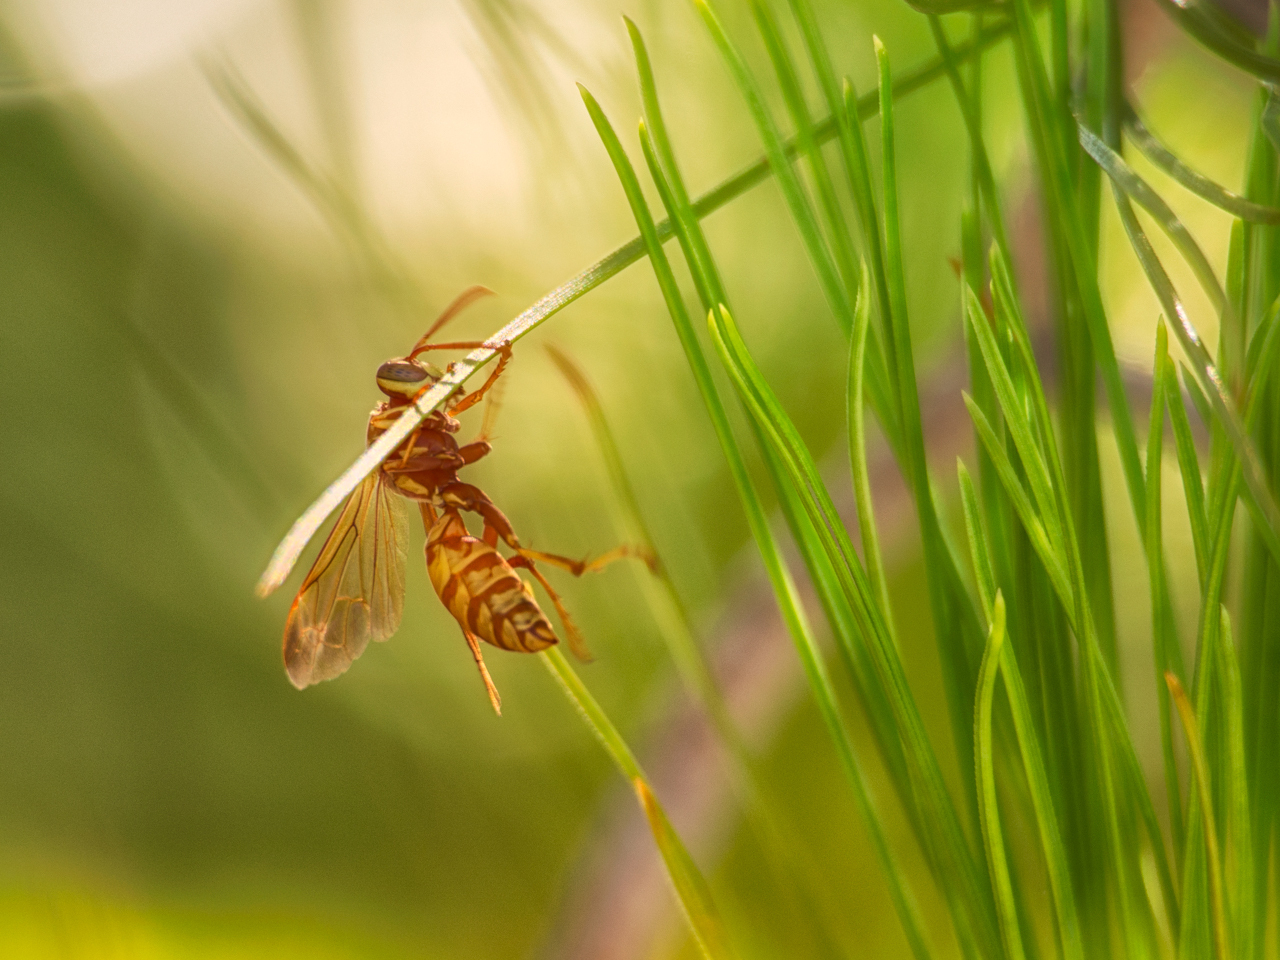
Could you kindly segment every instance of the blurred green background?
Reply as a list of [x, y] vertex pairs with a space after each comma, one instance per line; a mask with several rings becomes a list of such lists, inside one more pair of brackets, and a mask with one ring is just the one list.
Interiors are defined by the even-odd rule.
[[[201, 0], [28, 0], [8, 4], [0, 22], [0, 623], [0, 955], [18, 957], [383, 957], [660, 956], [687, 951], [677, 922], [620, 780], [538, 663], [512, 654], [488, 657], [506, 712], [493, 717], [459, 632], [432, 592], [413, 541], [404, 624], [393, 641], [369, 650], [340, 681], [297, 693], [280, 666], [279, 635], [298, 574], [266, 603], [252, 585], [288, 524], [361, 449], [377, 363], [405, 351], [454, 293], [475, 282], [498, 291], [455, 324], [458, 337], [481, 337], [635, 232], [622, 195], [571, 81], [590, 86], [633, 149], [638, 103], [621, 12], [644, 30], [689, 183], [706, 189], [760, 154], [747, 116], [690, 4], [679, 2], [436, 0]], [[517, 347], [491, 456], [468, 473], [508, 514], [526, 543], [576, 556], [617, 543], [608, 483], [577, 403], [538, 345], [552, 341], [574, 355], [597, 385], [665, 560], [709, 648], [772, 624], [741, 515], [647, 265], [639, 264], [565, 311]], [[842, 464], [844, 349], [774, 187], [766, 183], [707, 223], [746, 334], [789, 410], [837, 476]], [[742, 708], [856, 955], [895, 956], [906, 949], [816, 715], [798, 692], [789, 651], [777, 632], [752, 655], [757, 686]], [[899, 148], [913, 315], [924, 379], [962, 361], [953, 306], [964, 153], [950, 92], [936, 85], [902, 106]], [[644, 758], [678, 757], [687, 733], [671, 668], [630, 569], [621, 565], [579, 584], [556, 577], [598, 658], [581, 675]], [[1211, 177], [1238, 187], [1250, 88], [1171, 32], [1153, 9], [1130, 14], [1137, 94], [1162, 134]], [[811, 955], [804, 920], [763, 881], [713, 769], [673, 766], [667, 801], [733, 918], [755, 917], [745, 955]], [[819, 3], [838, 69], [871, 88], [870, 34], [882, 36], [900, 71], [933, 55], [925, 21], [900, 2]], [[232, 70], [309, 163], [352, 200], [363, 235], [334, 222], [217, 97], [208, 75]], [[888, 521], [907, 661], [922, 692], [937, 682], [910, 525]], [[1116, 332], [1124, 359], [1148, 368], [1156, 308], [1113, 228], [1108, 295], [1129, 324]], [[992, 57], [989, 114], [1007, 184], [1027, 178], [1008, 63]], [[1173, 203], [1221, 264], [1228, 220], [1178, 195]], [[1122, 636], [1146, 634], [1145, 580], [1130, 585], [1116, 563]], [[719, 12], [765, 71], [742, 4], [724, 2]], [[616, 917], [611, 952], [583, 953], [581, 930]], [[1126, 511], [1117, 510], [1120, 548], [1137, 550]], [[1134, 735], [1154, 765], [1155, 728]], [[651, 872], [615, 871], [637, 856]]]

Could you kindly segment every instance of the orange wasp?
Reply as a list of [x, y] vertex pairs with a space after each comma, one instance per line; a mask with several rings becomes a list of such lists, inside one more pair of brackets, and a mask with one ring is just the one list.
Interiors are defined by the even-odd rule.
[[[624, 545], [589, 562], [523, 548], [505, 516], [479, 488], [458, 479], [457, 471], [487, 455], [491, 399], [479, 439], [460, 447], [454, 438], [461, 426], [455, 416], [480, 402], [492, 389], [511, 357], [510, 344], [501, 347], [498, 364], [480, 388], [467, 395], [460, 390], [429, 416], [351, 493], [290, 609], [284, 632], [283, 657], [290, 680], [298, 689], [342, 674], [372, 640], [386, 640], [397, 631], [402, 616], [408, 524], [404, 500], [417, 501], [427, 533], [425, 552], [429, 576], [440, 599], [462, 629], [495, 710], [500, 714], [500, 698], [482, 657], [479, 639], [506, 650], [535, 653], [559, 642], [527, 583], [515, 571], [524, 567], [538, 580], [554, 604], [576, 656], [589, 659], [583, 640], [557, 593], [534, 564], [541, 560], [579, 576], [637, 551]], [[456, 298], [406, 356], [384, 362], [377, 371], [376, 383], [387, 398], [374, 407], [367, 427], [367, 444], [373, 443], [423, 393], [445, 374], [418, 356], [434, 349], [475, 349], [481, 342], [430, 343], [430, 337], [465, 307], [490, 290], [474, 286]], [[479, 516], [483, 523], [482, 538], [471, 536], [461, 514], [465, 511]], [[506, 558], [496, 549], [501, 540], [515, 553]]]

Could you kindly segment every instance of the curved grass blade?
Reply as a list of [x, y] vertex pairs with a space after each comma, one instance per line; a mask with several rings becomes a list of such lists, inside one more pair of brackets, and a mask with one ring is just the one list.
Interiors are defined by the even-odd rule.
[[551, 647], [541, 653], [540, 657], [623, 775], [631, 784], [649, 823], [678, 900], [702, 955], [707, 960], [731, 960], [735, 955], [730, 947], [708, 885], [655, 797], [633, 753], [557, 647]]
[[1192, 371], [1210, 400], [1217, 420], [1222, 426], [1241, 465], [1248, 495], [1245, 499], [1255, 517], [1259, 533], [1276, 559], [1280, 563], [1280, 510], [1267, 484], [1264, 470], [1227, 386], [1194, 327], [1170, 279], [1162, 266], [1119, 184], [1114, 185], [1117, 207], [1133, 248], [1167, 316], [1174, 318], [1174, 329], [1181, 345], [1192, 365]]
[[891, 635], [896, 637], [885, 569], [880, 549], [866, 455], [867, 448], [863, 399], [863, 386], [870, 317], [871, 280], [865, 261], [862, 265], [859, 294], [856, 302], [848, 371], [847, 414], [851, 472], [864, 560], [868, 576], [876, 590], [886, 625]]
[[[415, 402], [404, 414], [306, 509], [278, 545], [257, 585], [258, 596], [268, 596], [287, 578], [305, 547], [331, 513], [423, 419], [496, 355], [497, 347], [515, 342], [548, 318], [646, 255], [647, 248], [643, 237], [636, 237], [549, 292], [486, 340], [486, 345], [454, 363], [449, 374]], [[702, 219], [766, 180], [771, 172], [770, 159], [764, 157], [723, 181], [690, 203], [694, 217]], [[893, 88], [894, 97], [902, 97], [925, 86], [942, 75], [945, 65], [937, 59], [899, 78]], [[835, 136], [835, 119], [828, 117], [814, 126], [813, 141], [823, 143]], [[997, 25], [981, 38], [981, 49], [994, 44], [1009, 35], [1009, 25]], [[858, 100], [859, 115], [874, 116], [879, 100], [873, 95]], [[673, 235], [673, 224], [666, 219], [654, 228], [661, 243]], [[797, 142], [793, 139], [783, 144], [783, 155], [789, 160], [797, 154]], [[956, 52], [959, 57], [967, 56], [980, 47], [969, 45]]]
[[1005, 849], [996, 789], [992, 735], [992, 714], [994, 694], [1005, 637], [1005, 607], [1002, 594], [997, 590], [994, 599], [989, 637], [979, 671], [974, 730], [980, 820], [1005, 952], [1009, 960], [1024, 960], [1025, 956]]
[[1229, 889], [1236, 891], [1232, 918], [1234, 933], [1232, 940], [1240, 957], [1253, 957], [1254, 939], [1257, 935], [1254, 898], [1251, 894], [1254, 888], [1254, 866], [1249, 783], [1245, 761], [1244, 726], [1241, 677], [1228, 613], [1224, 605], [1220, 610], [1217, 652], [1222, 693], [1221, 711], [1225, 721], [1223, 734], [1227, 751], [1220, 778], [1224, 786], [1228, 848], [1235, 867]]
[[1043, 523], [1020, 481], [1016, 470], [1003, 444], [979, 406], [967, 392], [961, 393], [981, 443], [991, 459], [1008, 497], [1047, 573], [1056, 593], [1068, 611], [1073, 598], [1064, 560], [1059, 550], [1050, 540]]
[[1171, 672], [1178, 676], [1184, 675], [1180, 656], [1175, 664], [1174, 656], [1181, 652], [1174, 625], [1161, 601], [1167, 588], [1163, 561], [1162, 486], [1163, 433], [1168, 383], [1167, 369], [1171, 366], [1167, 351], [1167, 334], [1164, 323], [1157, 325], [1157, 338], [1146, 464], [1146, 505], [1145, 546], [1152, 604], [1152, 629], [1159, 719], [1170, 827], [1178, 860], [1182, 860], [1183, 815], [1179, 773], [1174, 752], [1170, 702], [1167, 686], [1162, 682], [1165, 674]]
[[[746, 62], [723, 28], [707, 0], [694, 0], [696, 6], [747, 105], [763, 144], [779, 188], [790, 211], [829, 305], [847, 336], [852, 327], [852, 306], [824, 242], [809, 199], [786, 154], [782, 135]], [[801, 143], [811, 142], [811, 134], [807, 130], [801, 136]]]
[[1280, 209], [1256, 203], [1231, 191], [1186, 165], [1148, 129], [1129, 102], [1124, 103], [1124, 129], [1134, 144], [1151, 162], [1188, 190], [1227, 213], [1249, 222], [1270, 225], [1280, 225]]
[[840, 206], [823, 152], [812, 139], [812, 119], [794, 63], [769, 6], [768, 0], [751, 0], [752, 12], [774, 68], [783, 97], [800, 145], [801, 153], [805, 155], [812, 183], [822, 217], [829, 254], [843, 284], [847, 309], [854, 304], [859, 276], [843, 211]]
[[[648, 125], [641, 123], [641, 144], [658, 193], [671, 218], [705, 310], [728, 299], [700, 224], [687, 201], [687, 195], [662, 116], [656, 86], [642, 37], [634, 25], [629, 23]], [[899, 736], [881, 688], [870, 681], [872, 674], [863, 645], [856, 643], [849, 615], [832, 590], [835, 575], [827, 569], [820, 552], [806, 549], [813, 536], [803, 518], [803, 510], [785, 511], [834, 632], [840, 652], [856, 684], [882, 756], [910, 813], [914, 809]], [[696, 336], [676, 292], [667, 304], [709, 405], [724, 413]], [[777, 547], [767, 526], [753, 530], [761, 549], [776, 555]], [[781, 494], [780, 505], [788, 508], [785, 479], [774, 471], [774, 464], [765, 448], [765, 461]], [[731, 433], [722, 438], [726, 455], [742, 461]], [[810, 637], [793, 632], [802, 659], [809, 656]], [[872, 366], [872, 396], [883, 391], [883, 377]], [[619, 176], [634, 177], [624, 156], [620, 156]], [[779, 594], [779, 603], [790, 603], [788, 597]], [[756, 507], [746, 504], [747, 511], [754, 512]], [[778, 558], [778, 570], [786, 572]], [[642, 199], [636, 186], [636, 199]], [[878, 405], [887, 409], [886, 400]], [[826, 696], [821, 690], [814, 695]]]
[[1209, 562], [1209, 542], [1208, 521], [1205, 504], [1204, 484], [1194, 440], [1175, 367], [1171, 360], [1162, 370], [1166, 403], [1173, 429], [1179, 466], [1191, 530], [1200, 586], [1203, 593]]
[[1253, 46], [1254, 40], [1241, 26], [1221, 11], [1212, 0], [1157, 0], [1158, 5], [1191, 36], [1213, 52], [1238, 68], [1262, 80], [1273, 83], [1280, 82], [1280, 60], [1257, 51]]
[[1178, 678], [1171, 673], [1166, 673], [1165, 679], [1180, 717], [1187, 743], [1201, 813], [1211, 898], [1214, 951], [1217, 960], [1229, 960], [1232, 956], [1229, 946], [1227, 918], [1220, 854], [1212, 802], [1212, 791], [1194, 710]]
[[1169, 237], [1187, 262], [1208, 296], [1215, 310], [1222, 316], [1224, 324], [1234, 324], [1236, 321], [1224, 290], [1207, 258], [1186, 227], [1167, 204], [1120, 156], [1083, 124], [1078, 124], [1078, 138], [1081, 146], [1124, 193], [1148, 211]]

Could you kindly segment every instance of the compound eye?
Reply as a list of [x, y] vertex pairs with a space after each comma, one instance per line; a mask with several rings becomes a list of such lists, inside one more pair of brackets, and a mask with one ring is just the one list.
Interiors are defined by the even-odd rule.
[[431, 378], [428, 370], [416, 363], [409, 361], [398, 360], [385, 362], [378, 369], [376, 377], [379, 388], [390, 396], [413, 396]]

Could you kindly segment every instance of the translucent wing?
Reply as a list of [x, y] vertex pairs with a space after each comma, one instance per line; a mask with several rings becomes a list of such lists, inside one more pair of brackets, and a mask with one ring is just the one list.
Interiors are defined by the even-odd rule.
[[362, 653], [370, 640], [387, 640], [399, 627], [403, 608], [408, 521], [402, 499], [383, 481], [381, 469], [367, 477], [348, 499], [294, 601], [285, 626], [283, 652], [286, 669], [292, 683], [299, 688], [340, 675]]

